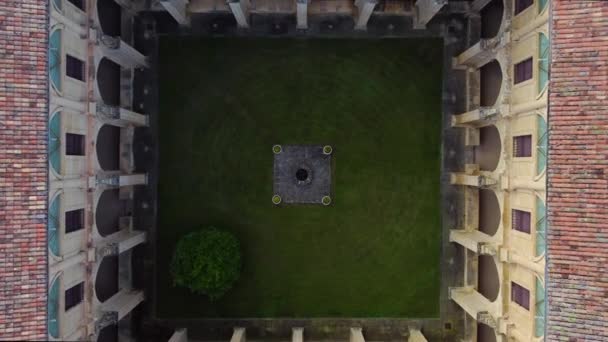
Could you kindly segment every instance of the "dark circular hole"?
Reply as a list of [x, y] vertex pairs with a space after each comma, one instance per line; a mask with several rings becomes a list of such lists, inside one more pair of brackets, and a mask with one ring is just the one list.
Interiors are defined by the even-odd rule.
[[296, 177], [298, 181], [305, 181], [308, 177], [308, 171], [304, 169], [298, 169], [296, 172]]

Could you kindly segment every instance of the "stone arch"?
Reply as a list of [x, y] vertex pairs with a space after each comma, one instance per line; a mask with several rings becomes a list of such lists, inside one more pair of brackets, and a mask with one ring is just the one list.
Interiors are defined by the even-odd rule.
[[113, 106], [120, 106], [120, 84], [121, 66], [105, 57], [103, 57], [100, 61], [97, 67], [96, 79], [100, 97], [105, 104]]
[[485, 107], [489, 107], [494, 106], [499, 96], [502, 87], [503, 79], [503, 72], [500, 63], [495, 59], [479, 68], [480, 76], [480, 106]]
[[99, 23], [104, 34], [116, 37], [121, 35], [121, 7], [113, 0], [97, 0], [97, 11]]
[[485, 7], [481, 9], [480, 13], [481, 17], [481, 39], [490, 39], [496, 37], [500, 31], [504, 15], [505, 6], [503, 0], [491, 0]]
[[117, 232], [119, 229], [119, 221], [120, 217], [125, 215], [126, 209], [125, 201], [119, 199], [119, 189], [106, 189], [101, 195], [98, 200], [95, 215], [95, 220], [98, 232], [102, 237], [106, 237], [111, 234]]
[[500, 279], [498, 269], [493, 257], [488, 255], [480, 255], [478, 258], [478, 292], [492, 302], [496, 300], [498, 296], [500, 289]]
[[101, 168], [105, 171], [113, 171], [120, 170], [120, 127], [105, 124], [98, 130], [96, 141], [96, 152], [98, 161]]
[[495, 235], [499, 227], [501, 220], [501, 211], [499, 202], [496, 194], [493, 190], [487, 189], [479, 189], [479, 231], [491, 236]]
[[117, 254], [114, 256], [107, 256], [103, 258], [100, 264], [95, 277], [95, 292], [98, 300], [103, 303], [118, 292], [118, 283], [119, 263]]

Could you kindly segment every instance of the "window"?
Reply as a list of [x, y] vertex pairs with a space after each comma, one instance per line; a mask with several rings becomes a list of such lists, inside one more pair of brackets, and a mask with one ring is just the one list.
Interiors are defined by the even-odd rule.
[[85, 81], [84, 75], [85, 77], [85, 63], [81, 60], [70, 55], [66, 55], [66, 75], [70, 77], [81, 81]]
[[523, 82], [532, 78], [533, 74], [533, 61], [532, 57], [529, 58], [514, 65], [514, 84], [517, 84]]
[[74, 307], [83, 301], [84, 293], [84, 282], [82, 282], [65, 291], [65, 311], [69, 310], [70, 308]]
[[514, 0], [515, 6], [515, 10], [514, 14], [516, 15], [520, 13], [529, 7], [533, 4], [533, 0]]
[[78, 210], [67, 211], [65, 214], [65, 229], [66, 233], [70, 233], [84, 228], [84, 209], [76, 209]]
[[71, 3], [78, 8], [83, 11], [85, 10], [84, 5], [84, 0], [67, 0]]
[[530, 231], [531, 221], [531, 214], [530, 212], [514, 209], [512, 211], [512, 229], [525, 233], [530, 234], [531, 230]]
[[531, 309], [530, 308], [530, 294], [529, 290], [514, 282], [511, 282], [511, 299], [514, 303], [515, 302], [527, 310]]
[[515, 157], [531, 157], [532, 148], [531, 145], [532, 138], [531, 135], [525, 135], [521, 136], [517, 136], [513, 138], [513, 151]]
[[70, 155], [85, 156], [85, 142], [84, 135], [68, 133], [66, 133], [66, 155]]

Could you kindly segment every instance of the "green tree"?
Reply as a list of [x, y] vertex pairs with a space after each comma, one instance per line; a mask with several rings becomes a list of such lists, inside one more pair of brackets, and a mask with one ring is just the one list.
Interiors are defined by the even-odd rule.
[[171, 272], [174, 284], [188, 288], [193, 292], [206, 295], [213, 301], [223, 296], [234, 284], [240, 276], [241, 264], [241, 256], [239, 242], [233, 234], [213, 227], [208, 228], [193, 232], [182, 237], [177, 244], [171, 264]]

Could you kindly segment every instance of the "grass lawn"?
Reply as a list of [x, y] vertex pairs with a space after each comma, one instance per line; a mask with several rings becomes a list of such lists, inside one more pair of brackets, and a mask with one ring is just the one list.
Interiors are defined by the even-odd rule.
[[[157, 313], [159, 317], [435, 317], [439, 315], [440, 193], [441, 95], [442, 40], [438, 39], [378, 40], [170, 39], [160, 40], [160, 163], [157, 280]], [[169, 269], [173, 249], [179, 237], [200, 226], [213, 225], [234, 232], [241, 241], [244, 262], [241, 278], [233, 290], [212, 304], [206, 298], [172, 286]], [[276, 207], [272, 205], [273, 144], [329, 144], [333, 146], [333, 202], [330, 207], [314, 206]]]

